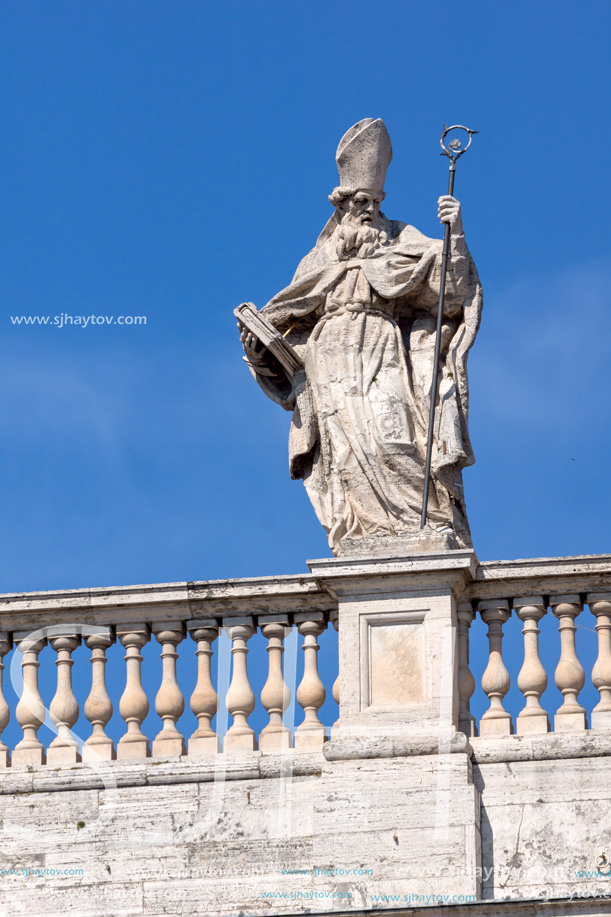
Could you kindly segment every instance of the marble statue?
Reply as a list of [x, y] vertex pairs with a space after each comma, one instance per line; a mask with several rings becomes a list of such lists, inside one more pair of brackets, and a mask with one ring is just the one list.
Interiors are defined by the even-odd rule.
[[382, 119], [359, 120], [340, 140], [336, 157], [341, 183], [328, 198], [335, 210], [309, 254], [300, 263], [291, 284], [280, 292], [258, 313], [283, 335], [304, 363], [292, 378], [253, 334], [239, 324], [246, 362], [265, 394], [293, 414], [289, 440], [290, 474], [302, 480], [335, 555], [397, 538], [419, 549], [471, 547], [463, 492], [462, 469], [475, 461], [468, 433], [467, 357], [479, 327], [483, 297], [477, 273], [464, 240], [460, 203], [448, 194], [438, 199], [439, 220], [451, 225], [451, 251], [447, 277], [427, 528], [420, 529], [442, 242], [425, 236], [411, 225], [388, 219], [380, 210], [386, 173], [392, 157], [390, 138]]

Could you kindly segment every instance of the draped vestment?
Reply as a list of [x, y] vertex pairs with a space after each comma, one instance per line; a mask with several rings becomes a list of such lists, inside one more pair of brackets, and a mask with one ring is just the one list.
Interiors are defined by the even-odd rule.
[[[342, 260], [337, 250], [339, 227], [337, 214], [331, 218], [313, 250], [301, 261], [291, 284], [273, 298], [261, 313], [284, 334], [304, 361], [304, 367], [291, 382], [280, 372], [260, 374], [255, 363], [251, 370], [267, 395], [293, 413], [289, 442], [290, 471], [293, 478], [301, 478], [334, 551], [343, 537], [411, 534], [419, 530], [425, 463], [429, 404], [433, 367], [442, 242], [426, 237], [412, 226], [386, 219], [381, 213], [379, 222], [388, 239], [372, 256]], [[468, 430], [467, 356], [479, 326], [483, 298], [478, 276], [462, 235], [453, 237], [447, 276], [428, 521], [437, 531], [453, 530], [460, 545], [471, 546], [463, 496], [462, 469], [474, 461]]]

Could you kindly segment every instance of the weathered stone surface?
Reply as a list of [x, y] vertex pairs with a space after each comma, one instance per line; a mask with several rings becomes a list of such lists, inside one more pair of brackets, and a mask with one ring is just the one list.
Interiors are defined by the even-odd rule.
[[148, 622], [163, 621], [173, 618], [178, 621], [219, 616], [250, 614], [264, 615], [311, 609], [327, 611], [335, 607], [333, 599], [312, 575], [302, 574], [199, 582], [85, 589], [31, 593], [0, 594], [0, 619], [2, 630], [32, 632], [43, 625], [52, 625], [72, 620], [92, 624], [106, 624], [110, 619], [121, 623], [140, 622], [145, 608]]
[[428, 526], [423, 529], [408, 535], [394, 536], [382, 535], [357, 538], [344, 537], [338, 547], [337, 554], [342, 559], [348, 558], [399, 557], [404, 557], [425, 552], [441, 552], [459, 549], [460, 545], [454, 535], [433, 531]]
[[[37, 886], [32, 889], [35, 894], [36, 910], [28, 913], [35, 913], [37, 917], [55, 917], [60, 914], [78, 917], [139, 917], [143, 914], [144, 891], [140, 883], [127, 883], [122, 886], [111, 884], [93, 884], [71, 885], [64, 883], [61, 888], [53, 888], [46, 877], [39, 880]], [[25, 880], [31, 885], [32, 879], [20, 880], [19, 887], [15, 883], [14, 891], [10, 893], [10, 910], [6, 911], [7, 917], [19, 917], [29, 911], [21, 907], [19, 890]]]
[[422, 703], [425, 698], [425, 677], [424, 626], [422, 622], [381, 625], [371, 629], [370, 648], [371, 670], [371, 686], [370, 699], [372, 706], [382, 706], [392, 704]]
[[[328, 198], [336, 209], [313, 249], [299, 264], [291, 285], [275, 296], [259, 313], [247, 303], [236, 312], [248, 367], [266, 395], [294, 414], [288, 447], [291, 475], [302, 480], [334, 554], [379, 554], [377, 539], [403, 538], [408, 552], [471, 546], [462, 486], [462, 468], [475, 462], [468, 434], [467, 355], [478, 331], [482, 302], [481, 286], [464, 238], [459, 202], [449, 195], [439, 198], [438, 217], [448, 227], [447, 276], [442, 265], [442, 242], [427, 238], [408, 224], [388, 220], [380, 210], [386, 170], [392, 156], [387, 129], [380, 119], [366, 118], [354, 125], [341, 139], [336, 156], [341, 183]], [[426, 464], [431, 389], [435, 400], [432, 475]], [[443, 277], [445, 294], [443, 333], [436, 352], [436, 319]], [[421, 529], [421, 509], [426, 478], [431, 490], [426, 529]]]
[[[326, 762], [319, 751], [304, 756], [317, 761], [318, 775], [245, 779], [199, 783], [181, 783], [181, 771], [189, 772], [186, 760], [173, 762], [173, 783], [99, 790], [79, 790], [0, 797], [0, 817], [6, 820], [8, 808], [14, 823], [32, 830], [20, 838], [7, 837], [0, 867], [19, 863], [31, 868], [83, 870], [82, 875], [44, 876], [45, 908], [40, 914], [93, 913], [102, 901], [107, 914], [182, 915], [303, 912], [304, 899], [289, 898], [280, 905], [261, 896], [271, 893], [321, 894], [322, 906], [337, 909], [337, 889], [353, 895], [342, 903], [349, 908], [368, 906], [371, 893], [413, 893], [421, 884], [422, 850], [429, 851], [437, 872], [426, 883], [440, 893], [458, 887], [463, 893], [476, 894], [479, 886], [476, 871], [479, 829], [479, 797], [471, 781], [467, 755], [433, 756], [385, 760]], [[12, 906], [31, 910], [37, 886], [15, 880], [11, 886]], [[114, 892], [127, 886], [131, 889], [119, 907]], [[289, 870], [324, 870], [321, 875], [291, 874]], [[130, 766], [113, 761], [109, 770], [126, 771]], [[339, 867], [351, 874], [339, 878], [328, 872]], [[151, 761], [145, 766], [149, 773], [158, 770]]]
[[[304, 898], [270, 899], [261, 896], [272, 892], [329, 895], [341, 890], [353, 896], [340, 907], [354, 912], [372, 906], [371, 895], [474, 895], [540, 898], [536, 914], [603, 914], [596, 904], [562, 904], [549, 911], [543, 899], [605, 892], [609, 879], [574, 875], [596, 869], [596, 859], [605, 849], [611, 793], [611, 737], [595, 734], [587, 745], [585, 736], [543, 736], [469, 740], [483, 762], [493, 745], [506, 750], [517, 745], [530, 760], [475, 764], [473, 786], [466, 739], [462, 737], [462, 753], [364, 759], [353, 755], [375, 751], [365, 740], [337, 740], [322, 753], [292, 754], [294, 762], [311, 769], [311, 776], [261, 777], [262, 766], [279, 773], [283, 756], [252, 755], [250, 779], [236, 757], [231, 781], [193, 780], [206, 765], [184, 760], [138, 766], [114, 761], [108, 768], [119, 775], [135, 774], [147, 784], [120, 786], [117, 790], [77, 789], [73, 778], [98, 777], [84, 765], [50, 774], [41, 766], [33, 773], [4, 772], [0, 783], [21, 781], [22, 795], [0, 795], [0, 817], [4, 831], [0, 868], [83, 869], [82, 875], [4, 880], [0, 894], [9, 896], [15, 914], [28, 911], [48, 917], [64, 914], [214, 915], [246, 913], [297, 913], [304, 910]], [[370, 875], [292, 875], [286, 871], [316, 869], [372, 870]], [[535, 914], [516, 901], [514, 911], [497, 900], [480, 914]], [[336, 899], [311, 898], [308, 907], [339, 909]], [[353, 756], [330, 760], [330, 751], [343, 743]], [[570, 758], [580, 741], [589, 758]], [[559, 759], [565, 737], [572, 745]], [[53, 792], [33, 792], [45, 783]], [[482, 851], [479, 859], [480, 799]], [[44, 904], [39, 907], [38, 896], [44, 888]], [[21, 837], [11, 826], [27, 829]], [[548, 759], [532, 760], [547, 751]]]
[[472, 748], [475, 763], [481, 764], [518, 761], [544, 760], [558, 760], [578, 758], [591, 758], [611, 756], [611, 735], [605, 733], [585, 732], [557, 735], [553, 733], [535, 736], [514, 736], [499, 738], [472, 737], [468, 740]]
[[494, 873], [484, 884], [484, 897], [564, 897], [581, 892], [611, 891], [609, 876], [595, 876], [597, 858], [607, 851], [611, 797], [611, 757], [587, 759], [565, 759], [561, 761], [529, 761], [478, 765], [474, 767], [474, 779], [482, 794], [482, 866], [494, 866]]
[[611, 554], [601, 554], [546, 558], [531, 558], [520, 560], [487, 561], [478, 565], [473, 581], [469, 584], [465, 597], [471, 599], [484, 599], [517, 597], [566, 593], [604, 592], [608, 588], [611, 565]]
[[[401, 567], [412, 580], [429, 568], [440, 572], [444, 565], [444, 555], [437, 552], [407, 556], [403, 552], [397, 557], [377, 558], [368, 562], [361, 558], [323, 559], [308, 561], [312, 573], [201, 582], [100, 588], [0, 595], [0, 625], [3, 631], [33, 631], [41, 626], [74, 621], [106, 625], [109, 621], [136, 622], [141, 620], [145, 608], [148, 623], [168, 619], [170, 610], [177, 621], [250, 614], [262, 617], [306, 610], [336, 611], [337, 603], [332, 591], [340, 581], [348, 582], [357, 573], [368, 572], [373, 577], [383, 577]], [[507, 598], [539, 593], [546, 595], [564, 592], [601, 593], [608, 587], [611, 570], [611, 554], [557, 558], [535, 558], [511, 561], [474, 562], [464, 583], [463, 595], [468, 599]], [[456, 568], [461, 556], [474, 557], [473, 552], [447, 552], [447, 569]]]
[[333, 735], [387, 737], [398, 733], [412, 738], [437, 736], [439, 742], [448, 741], [458, 726], [458, 672], [456, 594], [460, 594], [476, 563], [474, 552], [457, 550], [443, 554], [426, 553], [409, 558], [343, 559], [309, 562], [312, 571], [322, 573], [338, 598], [340, 719]]
[[354, 737], [336, 737], [323, 748], [324, 757], [329, 761], [340, 760], [397, 757], [407, 757], [440, 754], [463, 753], [470, 757], [473, 752], [466, 736], [458, 731], [445, 736], [439, 734], [420, 738], [401, 735]]
[[[317, 634], [332, 609], [337, 614], [344, 671], [342, 714], [354, 707], [356, 719], [325, 746], [223, 755], [208, 754], [111, 761], [99, 771], [85, 763], [69, 766], [25, 765], [0, 769], [0, 868], [71, 869], [70, 875], [0, 876], [0, 912], [41, 916], [137, 914], [141, 917], [297, 913], [307, 910], [360, 912], [374, 904], [371, 895], [399, 895], [399, 901], [374, 902], [380, 907], [393, 907], [412, 895], [495, 895], [498, 900], [470, 906], [470, 916], [608, 914], [608, 902], [588, 903], [585, 897], [611, 890], [611, 878], [595, 875], [599, 856], [608, 851], [611, 774], [611, 734], [608, 730], [477, 737], [456, 733], [456, 655], [443, 655], [443, 633], [456, 627], [456, 603], [470, 616], [479, 598], [484, 608], [539, 606], [567, 595], [604, 604], [609, 593], [588, 589], [588, 582], [600, 582], [611, 573], [611, 557], [534, 560], [480, 566], [470, 550], [407, 557], [350, 557], [311, 562], [311, 575], [185, 585], [182, 600], [164, 586], [105, 591], [105, 624], [123, 624], [132, 632], [137, 621], [171, 630], [193, 621], [200, 641], [229, 619], [252, 617], [252, 626], [296, 624], [309, 639], [309, 657], [315, 659]], [[414, 626], [424, 635], [424, 702], [414, 697], [413, 669], [416, 657], [401, 646]], [[38, 624], [55, 614], [63, 593], [14, 598]], [[363, 707], [361, 690], [369, 677], [372, 659], [379, 672], [368, 684], [388, 692], [382, 702]], [[312, 665], [306, 684], [309, 705], [316, 713], [321, 691]], [[350, 892], [352, 899], [261, 897], [269, 893], [329, 894]], [[598, 683], [606, 689], [606, 631], [600, 628]], [[490, 569], [503, 578], [501, 596], [488, 595]], [[63, 620], [81, 621], [82, 607], [71, 599]], [[539, 690], [540, 675], [532, 667], [523, 690]], [[582, 902], [546, 904], [546, 897], [565, 898], [584, 895]], [[16, 618], [12, 597], [0, 597], [6, 616]], [[265, 709], [281, 707], [277, 684]], [[607, 604], [599, 605], [597, 621], [606, 627]], [[395, 661], [385, 684], [381, 670], [390, 657]], [[476, 580], [483, 592], [463, 603]], [[84, 609], [91, 608], [91, 594], [80, 592]], [[322, 869], [320, 876], [289, 871]], [[345, 869], [350, 875], [329, 875], [329, 869]], [[463, 906], [453, 901], [452, 913], [460, 914]], [[518, 899], [539, 898], [536, 905]]]

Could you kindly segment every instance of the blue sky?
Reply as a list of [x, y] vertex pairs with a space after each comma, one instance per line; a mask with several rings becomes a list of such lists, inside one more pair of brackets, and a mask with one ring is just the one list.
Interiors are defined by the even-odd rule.
[[[481, 132], [459, 167], [455, 193], [463, 203], [466, 236], [484, 284], [483, 324], [470, 360], [471, 432], [478, 463], [464, 474], [474, 546], [481, 560], [609, 552], [611, 423], [608, 399], [611, 265], [608, 224], [609, 74], [610, 4], [601, 2], [486, 2], [279, 3], [125, 0], [7, 0], [0, 14], [0, 147], [2, 208], [0, 294], [0, 591], [5, 592], [302, 572], [307, 558], [329, 556], [328, 546], [300, 483], [288, 480], [287, 456], [288, 415], [265, 398], [243, 366], [232, 309], [246, 299], [261, 306], [287, 282], [331, 213], [327, 196], [337, 182], [334, 153], [343, 131], [363, 116], [384, 118], [396, 152], [387, 177], [385, 213], [440, 237], [435, 201], [447, 188], [447, 164], [437, 153], [441, 123], [465, 123]], [[16, 326], [10, 316], [146, 316], [146, 326]]]
[[[0, 27], [1, 87], [2, 235], [0, 392], [1, 590], [8, 591], [301, 572], [306, 558], [328, 555], [326, 540], [299, 482], [287, 478], [288, 415], [264, 398], [241, 362], [232, 309], [247, 298], [261, 306], [286, 283], [331, 213], [327, 195], [336, 183], [334, 152], [343, 131], [362, 116], [384, 117], [396, 152], [388, 174], [385, 213], [440, 236], [434, 201], [446, 188], [447, 163], [437, 155], [441, 123], [463, 122], [481, 131], [459, 168], [455, 194], [463, 201], [466, 235], [485, 287], [483, 326], [470, 360], [472, 434], [478, 463], [464, 474], [474, 543], [480, 559], [608, 551], [610, 413], [607, 399], [610, 270], [606, 184], [609, 125], [608, 3], [384, 3], [321, 3], [83, 2], [5, 2]], [[29, 327], [11, 325], [10, 315], [61, 315], [146, 315], [147, 326]]]

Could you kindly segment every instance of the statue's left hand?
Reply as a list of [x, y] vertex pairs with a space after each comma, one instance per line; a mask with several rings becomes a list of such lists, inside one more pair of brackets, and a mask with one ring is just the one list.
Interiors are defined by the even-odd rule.
[[253, 364], [264, 362], [267, 349], [263, 347], [256, 336], [249, 331], [242, 323], [238, 321], [237, 325], [240, 332], [240, 339], [242, 344], [248, 361]]
[[444, 195], [438, 199], [438, 217], [442, 223], [449, 223], [453, 235], [460, 235], [463, 231], [462, 226], [461, 205], [452, 195]]

